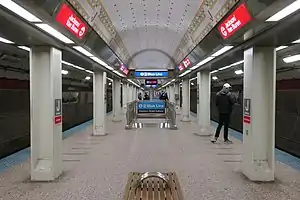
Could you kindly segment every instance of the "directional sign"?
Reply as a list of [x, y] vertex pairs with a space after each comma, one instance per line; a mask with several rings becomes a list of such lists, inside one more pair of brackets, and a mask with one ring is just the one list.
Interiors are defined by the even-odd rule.
[[249, 124], [251, 123], [251, 99], [244, 99], [244, 123]]
[[61, 99], [55, 99], [55, 108], [54, 106], [55, 112], [54, 111], [55, 115], [56, 116], [61, 116], [62, 114], [62, 103]]
[[152, 71], [136, 71], [135, 74], [135, 76], [140, 78], [143, 77], [151, 77], [160, 78], [164, 78], [168, 77], [168, 71], [156, 71], [158, 72]]
[[142, 101], [138, 102], [138, 113], [165, 113], [165, 102], [163, 101]]

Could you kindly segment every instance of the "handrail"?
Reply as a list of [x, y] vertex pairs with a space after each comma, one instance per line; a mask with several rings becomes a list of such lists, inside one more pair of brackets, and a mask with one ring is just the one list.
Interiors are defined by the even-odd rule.
[[134, 102], [127, 103], [126, 116], [126, 124], [125, 128], [128, 129], [132, 129], [133, 124], [136, 119], [137, 115], [137, 101], [132, 101]]
[[175, 129], [175, 130], [177, 129], [176, 120], [176, 107], [175, 103], [170, 102], [166, 102], [166, 115], [168, 122], [170, 125], [170, 129]]

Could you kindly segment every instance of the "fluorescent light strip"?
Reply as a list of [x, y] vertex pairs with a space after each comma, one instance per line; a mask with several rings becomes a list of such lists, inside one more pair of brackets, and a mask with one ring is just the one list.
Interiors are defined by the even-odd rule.
[[212, 74], [218, 72], [220, 70], [213, 70], [215, 71], [211, 71], [210, 74]]
[[266, 20], [266, 21], [271, 22], [275, 21], [279, 21], [284, 18], [300, 9], [300, 0], [298, 0], [294, 2], [278, 12], [274, 15]]
[[218, 80], [218, 77], [217, 76], [213, 76], [212, 79], [214, 80]]
[[198, 78], [196, 77], [193, 78], [189, 80], [192, 81]]
[[41, 20], [23, 8], [11, 0], [0, 0], [0, 5], [8, 9], [14, 13], [18, 15], [26, 20], [30, 22], [42, 22]]
[[298, 54], [296, 55], [287, 57], [282, 60], [286, 63], [290, 63], [295, 62], [300, 60], [300, 54]]
[[284, 49], [288, 47], [289, 46], [280, 46], [276, 48], [276, 51], [279, 51]]
[[85, 77], [85, 80], [90, 80], [91, 78], [92, 77], [89, 76]]
[[109, 81], [113, 82], [113, 79], [112, 79], [108, 77], [105, 78], [109, 80]]
[[[15, 43], [11, 41], [4, 38], [0, 37], [0, 42], [2, 42], [8, 44], [13, 44]], [[1, 1], [2, 0], [0, 0], [0, 1]]]
[[93, 74], [95, 72], [88, 70], [84, 70], [87, 72]]
[[79, 52], [83, 54], [88, 57], [93, 57], [93, 55], [88, 51], [87, 50], [80, 46], [73, 46], [73, 48], [77, 50]]
[[178, 76], [181, 77], [182, 77], [191, 72], [191, 70], [188, 70], [183, 73]]
[[104, 66], [108, 65], [103, 61], [97, 57], [96, 56], [92, 56], [91, 59], [92, 59], [96, 62], [103, 66]]
[[226, 46], [224, 47], [212, 55], [212, 57], [217, 57], [221, 55], [229, 50], [233, 48], [233, 46]]
[[241, 70], [237, 70], [236, 72], [235, 70], [235, 74], [239, 75], [245, 73]]
[[236, 66], [240, 64], [244, 63], [244, 60], [240, 60], [242, 61], [239, 61], [230, 65], [223, 67], [217, 70], [221, 71], [229, 68], [230, 68], [234, 66]]
[[68, 38], [58, 31], [53, 28], [47, 24], [34, 24], [38, 27], [51, 35], [56, 38], [65, 43], [69, 44], [73, 44], [74, 42]]
[[215, 58], [213, 57], [209, 57], [205, 59], [200, 62], [195, 66], [190, 69], [192, 70], [197, 69], [199, 67], [209, 62]]
[[300, 39], [298, 39], [298, 40], [291, 42], [295, 44], [296, 43], [300, 43]]
[[113, 72], [122, 77], [127, 77], [125, 76], [119, 72], [115, 70]]
[[26, 51], [30, 52], [31, 49], [29, 47], [23, 46], [19, 46], [17, 47]]

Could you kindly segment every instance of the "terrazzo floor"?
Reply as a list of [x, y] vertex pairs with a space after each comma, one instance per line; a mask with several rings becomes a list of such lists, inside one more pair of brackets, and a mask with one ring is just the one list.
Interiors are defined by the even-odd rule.
[[92, 126], [87, 127], [79, 133], [68, 138], [63, 141], [64, 147], [64, 173], [58, 180], [51, 183], [29, 182], [29, 165], [28, 161], [7, 170], [0, 174], [0, 199], [11, 200], [88, 200], [122, 200], [128, 172], [143, 172], [147, 171], [176, 172], [179, 178], [185, 200], [241, 200], [245, 199], [274, 200], [300, 200], [300, 172], [278, 162], [276, 166], [276, 181], [272, 183], [253, 183], [240, 173], [241, 149], [242, 145], [240, 141], [233, 139], [234, 145], [226, 145], [221, 142], [211, 145], [209, 137], [201, 137], [194, 134], [198, 129], [195, 123], [178, 123], [179, 129], [174, 131], [152, 127], [133, 130], [124, 130], [124, 123], [111, 123], [111, 117], [108, 117], [108, 135], [101, 137], [91, 137]]

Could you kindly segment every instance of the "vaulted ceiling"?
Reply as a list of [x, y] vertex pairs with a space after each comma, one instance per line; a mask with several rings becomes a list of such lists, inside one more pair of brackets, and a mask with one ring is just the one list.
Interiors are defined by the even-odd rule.
[[135, 68], [139, 69], [144, 68], [174, 68], [210, 31], [235, 4], [239, 0], [101, 0], [68, 0], [86, 20], [119, 56], [131, 68]]

